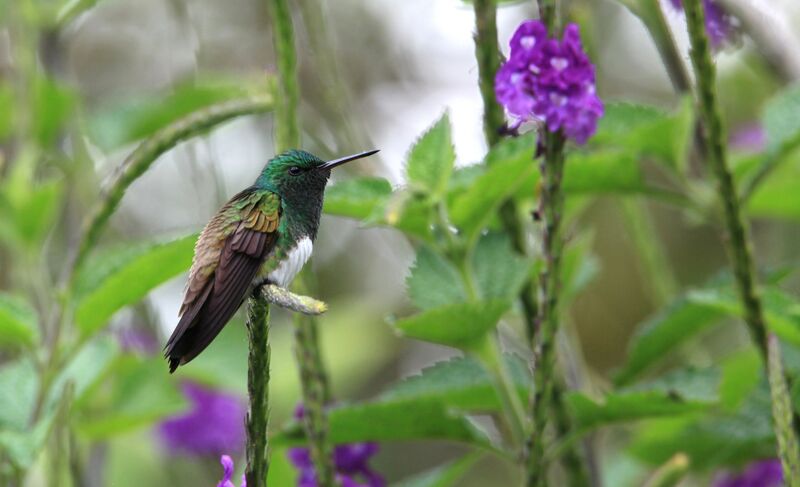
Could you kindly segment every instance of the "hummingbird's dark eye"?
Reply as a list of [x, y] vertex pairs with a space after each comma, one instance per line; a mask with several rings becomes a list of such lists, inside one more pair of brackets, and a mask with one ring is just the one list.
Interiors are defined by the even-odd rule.
[[290, 175], [299, 175], [302, 171], [302, 169], [300, 167], [296, 166], [291, 166], [288, 171]]

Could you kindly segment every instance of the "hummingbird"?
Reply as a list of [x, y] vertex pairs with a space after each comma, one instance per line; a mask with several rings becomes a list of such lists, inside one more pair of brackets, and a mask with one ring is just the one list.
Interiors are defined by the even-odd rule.
[[267, 282], [286, 288], [310, 257], [319, 226], [325, 188], [334, 167], [375, 154], [378, 150], [367, 151], [326, 162], [303, 150], [289, 150], [274, 157], [267, 163], [253, 185], [238, 193], [220, 209], [204, 228], [197, 241], [177, 325], [166, 345], [164, 356], [168, 359], [170, 373], [195, 358], [212, 342], [249, 294]]

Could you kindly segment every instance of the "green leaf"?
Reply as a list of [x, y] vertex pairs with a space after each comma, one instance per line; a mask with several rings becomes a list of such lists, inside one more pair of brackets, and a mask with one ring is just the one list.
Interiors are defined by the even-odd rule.
[[35, 248], [54, 227], [54, 220], [59, 210], [62, 191], [62, 184], [60, 180], [53, 179], [39, 183], [34, 183], [31, 179], [33, 175], [18, 174], [13, 181], [8, 181], [0, 198], [0, 213], [0, 217], [5, 221], [1, 224], [4, 232], [12, 237], [27, 250]]
[[[449, 208], [452, 223], [457, 227], [469, 238], [474, 237], [486, 224], [488, 220], [496, 211], [501, 204], [513, 195], [526, 179], [530, 180], [535, 172], [535, 165], [531, 158], [533, 153], [531, 152], [525, 157], [516, 156], [494, 162], [485, 172], [475, 180], [471, 187], [453, 201]], [[494, 151], [501, 152], [507, 150], [506, 145], [502, 143]], [[489, 157], [501, 157], [494, 156], [490, 153]]]
[[34, 364], [31, 360], [22, 359], [4, 364], [0, 369], [0, 430], [12, 430], [25, 431], [28, 427], [30, 416], [33, 410], [36, 396], [39, 385], [38, 375]]
[[[441, 402], [430, 400], [375, 400], [377, 401], [341, 406], [331, 409], [328, 416], [330, 428], [329, 440], [334, 444], [370, 441], [431, 440], [446, 440], [470, 443], [487, 446], [488, 439], [465, 418], [452, 415]], [[273, 445], [278, 446], [296, 444], [305, 438], [302, 426], [295, 422], [273, 438]]]
[[409, 184], [412, 188], [422, 190], [436, 197], [442, 196], [447, 186], [455, 161], [455, 155], [450, 134], [450, 121], [446, 112], [428, 131], [424, 133], [412, 148], [409, 155], [406, 169]]
[[758, 186], [747, 201], [747, 211], [750, 216], [797, 220], [800, 220], [800, 200], [797, 196], [800, 192], [800, 152], [795, 151], [788, 156], [786, 161], [780, 163]]
[[191, 235], [171, 242], [152, 245], [145, 251], [125, 260], [121, 260], [112, 272], [77, 301], [75, 316], [77, 325], [84, 337], [93, 334], [105, 325], [115, 312], [124, 307], [138, 301], [154, 288], [173, 277], [187, 270], [191, 264], [196, 235]]
[[155, 97], [132, 99], [104, 108], [90, 116], [88, 124], [89, 137], [102, 149], [108, 151], [119, 148], [124, 145], [149, 136], [174, 121], [199, 109], [221, 102], [245, 95], [249, 89], [233, 83], [213, 83], [201, 86], [185, 85], [178, 87], [170, 94], [166, 96], [160, 95]]
[[99, 336], [83, 346], [77, 354], [59, 373], [54, 380], [45, 404], [45, 411], [54, 411], [63, 396], [64, 387], [69, 383], [73, 383], [74, 391], [73, 402], [78, 404], [85, 399], [87, 392], [93, 388], [111, 368], [119, 349], [115, 340], [108, 336]]
[[638, 162], [634, 155], [621, 151], [598, 151], [594, 152], [575, 152], [568, 154], [564, 170], [564, 191], [568, 193], [607, 193], [618, 194], [647, 192], [647, 188], [642, 177]]
[[14, 116], [14, 91], [9, 83], [4, 82], [0, 82], [0, 140], [4, 139], [9, 135], [10, 135], [13, 128]]
[[0, 453], [8, 457], [17, 468], [24, 470], [30, 467], [36, 460], [43, 447], [53, 423], [55, 414], [47, 414], [34, 425], [23, 431], [0, 429]]
[[767, 151], [775, 153], [800, 143], [800, 119], [796, 116], [800, 111], [800, 85], [794, 85], [773, 97], [765, 106], [762, 121], [767, 137]]
[[759, 354], [755, 349], [737, 353], [725, 359], [722, 365], [722, 379], [719, 386], [720, 403], [729, 412], [735, 412], [763, 378], [763, 365]]
[[161, 357], [143, 359], [138, 357], [127, 356], [120, 360], [113, 366], [109, 375], [113, 375], [114, 380], [110, 382], [108, 396], [97, 412], [98, 405], [90, 398], [83, 401], [87, 405], [81, 413], [77, 425], [78, 431], [91, 440], [103, 439], [149, 425], [165, 417], [179, 412], [186, 408], [186, 400], [176, 387], [176, 383], [170, 380], [168, 375], [164, 373], [164, 364]]
[[0, 346], [33, 346], [38, 342], [39, 338], [38, 319], [35, 310], [25, 301], [20, 298], [9, 295], [4, 293], [0, 293]]
[[[762, 300], [765, 318], [768, 327], [780, 338], [796, 346], [800, 346], [800, 304], [790, 296], [775, 287], [765, 287], [762, 291]], [[718, 289], [700, 290], [689, 293], [689, 298], [695, 303], [713, 308], [719, 312], [742, 318], [744, 313], [738, 296], [734, 290], [729, 288]]]
[[600, 402], [595, 402], [583, 393], [570, 393], [567, 397], [567, 403], [572, 408], [573, 414], [579, 428], [588, 429], [619, 422], [624, 422], [659, 417], [691, 414], [707, 410], [717, 403], [716, 385], [719, 381], [719, 375], [715, 369], [698, 370], [688, 369], [669, 374], [661, 379], [632, 388], [628, 388], [606, 395]]
[[489, 331], [493, 329], [504, 313], [509, 309], [510, 305], [509, 301], [489, 301], [487, 302], [474, 302], [454, 304], [431, 309], [419, 314], [399, 320], [393, 324], [404, 336], [408, 337], [463, 349], [479, 345]]
[[446, 259], [427, 246], [423, 244], [418, 250], [415, 262], [406, 281], [409, 297], [416, 306], [424, 310], [450, 304], [463, 302], [467, 300], [467, 295], [458, 272]]
[[477, 453], [471, 453], [457, 460], [438, 467], [414, 476], [392, 485], [395, 487], [449, 487], [455, 485], [472, 467], [481, 456]]
[[480, 238], [474, 251], [472, 264], [476, 282], [482, 298], [486, 300], [497, 299], [515, 299], [526, 279], [531, 274], [532, 262], [528, 259], [521, 257], [512, 250], [510, 240], [506, 234], [490, 233]]
[[33, 89], [34, 102], [33, 125], [33, 130], [39, 143], [43, 147], [48, 147], [52, 145], [69, 119], [77, 98], [74, 92], [50, 78], [39, 76], [35, 78]]
[[[491, 377], [484, 367], [476, 360], [467, 356], [439, 362], [399, 382], [380, 396], [381, 400], [389, 401], [408, 400], [437, 400], [449, 408], [465, 411], [476, 411], [483, 412], [500, 410], [502, 405], [496, 393]], [[531, 378], [526, 364], [518, 357], [507, 354], [504, 358], [514, 384], [518, 391], [521, 399], [526, 400], [531, 386]]]
[[573, 239], [564, 251], [562, 267], [562, 278], [563, 282], [562, 301], [566, 304], [573, 299], [595, 278], [599, 271], [600, 265], [598, 260], [592, 252], [592, 235], [587, 231]]
[[343, 181], [336, 184], [326, 190], [324, 202], [324, 211], [329, 214], [348, 217], [363, 220], [370, 216], [390, 198], [392, 191], [390, 183], [385, 179], [381, 178], [363, 177]]
[[681, 171], [685, 170], [689, 143], [691, 139], [692, 121], [691, 103], [687, 99], [674, 114], [669, 114], [656, 107], [626, 103], [611, 103], [606, 106], [604, 116], [599, 120], [597, 133], [591, 140], [592, 145], [600, 147], [613, 147], [627, 151], [632, 157], [651, 157], [674, 169]]
[[643, 324], [630, 341], [628, 358], [625, 364], [615, 375], [615, 382], [619, 385], [626, 384], [637, 378], [649, 368], [663, 359], [671, 352], [696, 335], [713, 324], [724, 315], [721, 312], [707, 305], [690, 300], [686, 297], [680, 297]]
[[750, 395], [739, 409], [734, 413], [714, 412], [714, 414], [650, 421], [640, 429], [630, 447], [631, 452], [639, 459], [655, 465], [661, 464], [678, 452], [683, 452], [690, 457], [692, 470], [703, 470], [724, 465], [737, 465], [754, 458], [766, 458], [774, 456], [775, 450], [772, 428], [770, 401], [766, 381], [762, 381], [755, 393]]

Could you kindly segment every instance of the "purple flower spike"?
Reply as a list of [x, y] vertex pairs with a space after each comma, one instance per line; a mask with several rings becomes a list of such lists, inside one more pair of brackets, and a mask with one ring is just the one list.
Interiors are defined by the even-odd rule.
[[[731, 42], [738, 36], [738, 20], [727, 12], [714, 0], [702, 0], [705, 16], [705, 27], [713, 48], [717, 50], [722, 48], [726, 42]], [[683, 11], [682, 0], [670, 0], [671, 5], [678, 11]]]
[[737, 475], [727, 473], [720, 476], [713, 482], [713, 487], [781, 487], [783, 484], [783, 475], [780, 461], [776, 459], [768, 459], [751, 463], [744, 471]]
[[[226, 455], [222, 455], [220, 458], [220, 462], [223, 467], [223, 477], [217, 485], [217, 487], [236, 487], [231, 480], [233, 474], [234, 468], [234, 463], [230, 456]], [[243, 473], [241, 483], [241, 487], [246, 487], [246, 479]]]
[[245, 409], [243, 403], [238, 397], [203, 387], [197, 384], [186, 382], [183, 387], [184, 393], [192, 405], [189, 412], [166, 420], [159, 425], [158, 432], [161, 439], [171, 453], [181, 453], [193, 455], [219, 455], [224, 452], [241, 451], [244, 444], [244, 423]]
[[[333, 455], [336, 482], [343, 487], [385, 487], [386, 483], [380, 474], [372, 470], [368, 463], [371, 457], [375, 455], [379, 450], [378, 444], [373, 442], [342, 444], [335, 447]], [[297, 487], [319, 487], [310, 453], [307, 448], [290, 448], [287, 453], [289, 460], [299, 471]], [[294, 418], [300, 421], [303, 417], [304, 411], [303, 406], [299, 405], [295, 411]]]
[[603, 103], [596, 94], [594, 66], [583, 50], [578, 26], [570, 23], [564, 31], [563, 40], [548, 38], [546, 28], [540, 21], [532, 20], [522, 23], [512, 37], [510, 44], [511, 50], [509, 58], [499, 69], [495, 79], [495, 91], [497, 100], [518, 121], [511, 127], [512, 131], [525, 121], [544, 121], [549, 131], [554, 132], [561, 130], [569, 138], [582, 145], [596, 130], [597, 121], [603, 114]]

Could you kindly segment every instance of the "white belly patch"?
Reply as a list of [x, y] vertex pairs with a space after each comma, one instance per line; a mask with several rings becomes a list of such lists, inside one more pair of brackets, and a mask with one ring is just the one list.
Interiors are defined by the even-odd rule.
[[299, 272], [310, 257], [313, 249], [313, 243], [309, 237], [305, 237], [298, 241], [297, 245], [289, 251], [287, 257], [281, 262], [277, 268], [268, 275], [268, 280], [284, 288], [288, 286]]

